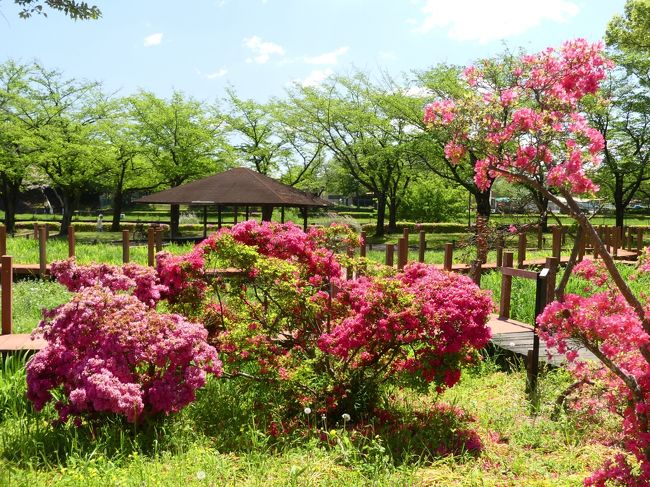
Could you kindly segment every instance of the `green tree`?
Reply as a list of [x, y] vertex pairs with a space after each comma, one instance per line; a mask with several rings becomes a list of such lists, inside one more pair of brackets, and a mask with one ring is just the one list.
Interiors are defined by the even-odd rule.
[[[150, 163], [155, 180], [168, 187], [174, 187], [204, 176], [222, 169], [229, 163], [227, 149], [223, 136], [223, 121], [212, 107], [205, 109], [203, 104], [176, 91], [169, 100], [162, 99], [149, 92], [142, 91], [128, 100], [137, 143], [141, 148], [141, 153]], [[180, 213], [179, 205], [171, 205], [171, 231], [173, 236], [177, 236]]]
[[161, 184], [156, 178], [150, 160], [143, 155], [143, 150], [138, 141], [137, 126], [130, 114], [130, 107], [128, 99], [121, 99], [115, 101], [108, 117], [100, 122], [98, 128], [101, 137], [106, 143], [107, 149], [103, 177], [107, 190], [111, 192], [112, 211], [111, 231], [117, 232], [120, 228], [121, 215], [126, 197], [131, 192], [153, 190]]
[[634, 72], [646, 84], [650, 83], [650, 0], [626, 0], [624, 15], [617, 15], [612, 18], [607, 27], [605, 38], [608, 45], [616, 49], [616, 61]]
[[374, 193], [377, 203], [377, 216], [376, 235], [383, 235], [387, 208], [389, 208], [389, 231], [395, 231], [396, 217], [400, 199], [412, 176], [410, 170], [413, 159], [401, 144], [409, 137], [407, 124], [391, 119], [382, 102], [384, 93], [360, 74], [353, 77], [339, 77], [328, 81], [321, 87], [295, 87], [289, 94], [289, 99], [284, 108], [290, 115], [295, 124], [294, 129], [300, 132], [303, 139], [322, 145], [333, 159], [341, 166], [367, 191]]
[[426, 178], [418, 178], [410, 185], [405, 193], [399, 214], [401, 218], [409, 221], [428, 222], [444, 222], [457, 221], [467, 214], [467, 192], [457, 185], [452, 184], [438, 177], [430, 176]]
[[21, 187], [27, 178], [34, 173], [36, 157], [39, 148], [36, 138], [36, 132], [41, 122], [36, 116], [35, 106], [29, 96], [30, 90], [30, 78], [34, 73], [34, 67], [30, 65], [19, 64], [12, 61], [8, 61], [0, 66], [0, 196], [5, 212], [5, 218], [4, 222], [8, 231], [13, 233], [15, 224], [16, 207]]
[[616, 70], [602, 89], [604, 97], [608, 99], [607, 103], [594, 103], [589, 112], [590, 123], [601, 132], [605, 141], [602, 164], [594, 179], [601, 185], [601, 194], [605, 194], [613, 200], [615, 208], [616, 226], [623, 226], [626, 209], [637, 193], [644, 182], [650, 180], [650, 92], [636, 81], [636, 77], [627, 75], [623, 70]]
[[101, 188], [108, 147], [99, 135], [97, 122], [109, 115], [110, 106], [98, 83], [80, 82], [73, 79], [65, 79], [61, 73], [55, 70], [48, 70], [37, 64], [32, 79], [29, 97], [33, 104], [33, 125], [37, 148], [37, 165], [47, 176], [53, 189], [60, 195], [63, 208], [63, 215], [60, 233], [66, 235], [74, 212], [78, 209], [80, 197], [84, 190], [91, 188], [96, 190]]
[[97, 6], [88, 4], [87, 2], [72, 0], [14, 0], [14, 3], [23, 8], [18, 15], [23, 18], [28, 18], [35, 14], [39, 15], [47, 16], [47, 12], [46, 8], [61, 12], [75, 20], [79, 20], [98, 19], [101, 15], [101, 11]]

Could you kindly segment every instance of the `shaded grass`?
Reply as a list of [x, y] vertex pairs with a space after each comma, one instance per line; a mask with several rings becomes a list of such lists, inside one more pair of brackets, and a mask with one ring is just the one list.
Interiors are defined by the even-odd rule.
[[[179, 413], [136, 428], [112, 416], [95, 425], [53, 427], [50, 423], [57, 415], [49, 405], [42, 413], [34, 413], [24, 396], [24, 371], [19, 360], [0, 369], [0, 485], [32, 486], [49, 485], [75, 486], [136, 485], [366, 485], [540, 485], [579, 485], [590, 470], [596, 467], [611, 450], [590, 441], [595, 425], [581, 424], [565, 414], [557, 422], [550, 419], [554, 400], [569, 380], [562, 370], [544, 372], [540, 379], [541, 406], [534, 412], [524, 396], [525, 376], [522, 369], [504, 373], [489, 359], [479, 365], [465, 370], [460, 383], [440, 397], [433, 393], [423, 395], [397, 389], [393, 393], [406, 409], [423, 409], [440, 399], [462, 407], [477, 417], [475, 427], [486, 449], [477, 458], [467, 455], [442, 457], [430, 462], [421, 462], [415, 457], [406, 463], [396, 464], [377, 437], [371, 444], [373, 451], [355, 451], [343, 440], [328, 446], [313, 439], [290, 438], [280, 442], [268, 435], [263, 411], [254, 405], [261, 399], [253, 398], [241, 382], [212, 379], [198, 395], [197, 401]], [[339, 425], [331, 425], [342, 440], [348, 435]], [[10, 403], [1, 401], [4, 396], [12, 398]]]

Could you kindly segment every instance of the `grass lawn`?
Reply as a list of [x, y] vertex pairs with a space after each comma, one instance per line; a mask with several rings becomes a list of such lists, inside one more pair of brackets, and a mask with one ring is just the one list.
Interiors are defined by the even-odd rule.
[[557, 420], [550, 419], [555, 398], [569, 382], [562, 370], [546, 372], [541, 379], [541, 401], [535, 412], [524, 394], [525, 374], [517, 367], [510, 371], [500, 370], [492, 359], [465, 370], [460, 383], [439, 398], [433, 393], [419, 395], [398, 390], [394, 393], [404, 406], [413, 410], [429, 408], [436, 400], [462, 407], [476, 417], [474, 425], [485, 448], [477, 457], [468, 454], [433, 458], [415, 450], [407, 461], [395, 461], [390, 448], [390, 438], [376, 437], [361, 450], [348, 441], [349, 435], [340, 424], [327, 426], [329, 443], [300, 437], [300, 432], [285, 440], [278, 440], [267, 434], [265, 419], [257, 414], [237, 382], [213, 379], [199, 393], [197, 401], [179, 413], [136, 428], [114, 418], [95, 426], [53, 426], [49, 423], [57, 416], [50, 406], [39, 414], [33, 412], [25, 397], [25, 376], [19, 360], [9, 359], [0, 370], [0, 485], [23, 486], [59, 485], [63, 486], [222, 485], [254, 486], [259, 485], [423, 485], [575, 486], [612, 451], [598, 441], [609, 434], [607, 427], [563, 415]]

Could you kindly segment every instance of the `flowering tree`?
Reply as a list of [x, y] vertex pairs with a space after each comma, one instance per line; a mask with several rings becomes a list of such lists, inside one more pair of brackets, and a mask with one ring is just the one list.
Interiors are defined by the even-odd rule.
[[[600, 133], [589, 126], [580, 110], [580, 104], [586, 97], [595, 95], [611, 64], [605, 56], [600, 45], [579, 39], [565, 43], [559, 50], [549, 49], [537, 54], [522, 56], [508, 68], [509, 85], [504, 88], [490, 81], [494, 68], [492, 61], [484, 61], [465, 70], [465, 80], [474, 90], [472, 95], [456, 100], [438, 100], [426, 107], [424, 118], [431, 126], [445, 126], [453, 135], [445, 151], [459, 160], [465, 156], [470, 144], [482, 143], [486, 156], [475, 164], [475, 182], [487, 188], [493, 178], [501, 176], [539, 191], [578, 221], [578, 238], [587, 234], [602, 258], [602, 266], [612, 278], [612, 288], [607, 292], [599, 291], [588, 297], [563, 294], [573, 261], [569, 265], [558, 289], [559, 302], [551, 304], [540, 318], [550, 344], [567, 352], [569, 360], [575, 360], [575, 351], [566, 348], [567, 338], [577, 339], [601, 360], [603, 368], [590, 377], [608, 377], [606, 398], [612, 409], [620, 410], [625, 419], [626, 446], [642, 465], [637, 476], [621, 456], [587, 480], [595, 485], [604, 485], [606, 479], [644, 485], [650, 480], [650, 353], [649, 346], [650, 324], [646, 307], [629, 288], [587, 217], [582, 213], [574, 197], [579, 194], [592, 193], [598, 189], [588, 175], [597, 165], [604, 142]], [[602, 273], [585, 263], [578, 271], [602, 284]], [[587, 368], [581, 367], [576, 370], [583, 373]]]

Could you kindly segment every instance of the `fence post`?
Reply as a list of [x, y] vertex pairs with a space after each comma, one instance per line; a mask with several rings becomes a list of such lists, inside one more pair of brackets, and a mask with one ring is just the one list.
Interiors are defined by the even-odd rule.
[[397, 267], [399, 270], [403, 269], [407, 262], [408, 258], [408, 241], [406, 238], [402, 237], [398, 239], [398, 256]]
[[643, 246], [643, 229], [644, 228], [641, 227], [637, 228], [637, 244], [636, 242], [637, 250], [637, 255], [641, 255], [642, 250]]
[[628, 229], [627, 246], [627, 250], [631, 252], [633, 247], [633, 228], [629, 226]]
[[148, 265], [152, 267], [154, 266], [155, 246], [155, 231], [153, 226], [149, 226], [147, 234], [148, 252]]
[[548, 302], [555, 300], [555, 288], [557, 273], [558, 268], [560, 263], [559, 260], [553, 257], [546, 257], [545, 267], [549, 269], [547, 280], [548, 288], [546, 294]]
[[470, 269], [470, 276], [476, 285], [480, 287], [481, 282], [482, 268], [482, 260], [478, 259], [472, 262]]
[[1, 284], [1, 334], [3, 335], [12, 333], [12, 304], [13, 282], [13, 277], [12, 256], [4, 255], [1, 258]]
[[443, 267], [445, 271], [450, 271], [452, 270], [453, 260], [453, 244], [451, 243], [446, 243], [444, 247], [444, 263]]
[[360, 253], [360, 257], [366, 257], [366, 236], [367, 236], [365, 231], [362, 231], [361, 234]]
[[129, 263], [130, 259], [130, 237], [128, 228], [127, 229], [122, 230], [122, 257], [123, 263]]
[[561, 227], [553, 226], [552, 231], [552, 253], [553, 257], [560, 259], [561, 257], [561, 250], [562, 246], [561, 235]]
[[391, 267], [393, 266], [394, 250], [394, 244], [386, 244], [385, 247], [385, 263], [386, 265]]
[[526, 248], [527, 240], [525, 231], [519, 234], [518, 247], [518, 268], [523, 268], [526, 257]]
[[542, 226], [540, 223], [537, 228], [537, 250], [542, 250], [543, 248], [543, 235]]
[[39, 229], [39, 274], [42, 279], [45, 276], [47, 268], [47, 256], [46, 252], [47, 240], [47, 230], [46, 226], [40, 226]]
[[[501, 294], [499, 308], [499, 319], [509, 319], [510, 315], [510, 306], [512, 282], [512, 276], [502, 274], [501, 290]], [[513, 263], [513, 252], [503, 252], [503, 267], [512, 267]]]
[[528, 352], [527, 383], [526, 390], [531, 397], [537, 392], [537, 382], [539, 371], [539, 350], [540, 346], [539, 337], [537, 331], [537, 324], [536, 319], [543, 311], [547, 303], [548, 278], [549, 268], [544, 268], [538, 274], [536, 281], [535, 319], [534, 323], [533, 340], [533, 349]]
[[7, 253], [7, 240], [6, 242], [7, 236], [6, 227], [4, 224], [0, 224], [0, 256], [8, 254]]
[[155, 234], [154, 232], [155, 238], [155, 246], [156, 252], [158, 252], [162, 251], [163, 246], [162, 237], [162, 233], [163, 233], [161, 229], [155, 229]]
[[426, 245], [426, 233], [423, 229], [419, 233], [419, 245], [418, 260], [420, 263], [424, 263], [425, 259]]
[[68, 257], [70, 258], [74, 258], [76, 254], [76, 248], [75, 250], [76, 242], [75, 227], [71, 224], [68, 228], [68, 233], [67, 237], [68, 245]]

